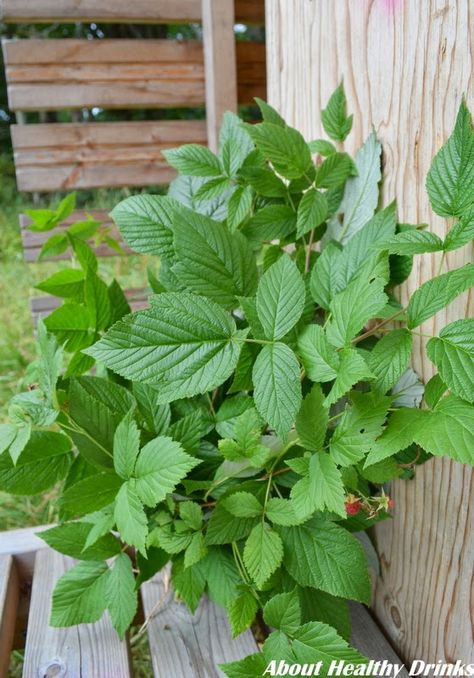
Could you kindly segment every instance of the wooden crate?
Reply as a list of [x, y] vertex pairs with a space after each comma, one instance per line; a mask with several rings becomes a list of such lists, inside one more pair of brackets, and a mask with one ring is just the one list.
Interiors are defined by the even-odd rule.
[[[50, 549], [36, 534], [47, 527], [34, 527], [0, 534], [0, 678], [7, 677], [11, 648], [25, 647], [23, 677], [58, 676], [67, 678], [132, 678], [129, 638], [119, 641], [107, 615], [96, 623], [58, 629], [48, 626], [52, 592], [59, 577], [73, 565], [75, 561]], [[140, 591], [154, 678], [217, 678], [225, 675], [216, 667], [220, 663], [234, 661], [259, 650], [251, 631], [247, 631], [232, 640], [225, 610], [204, 597], [195, 614], [177, 600], [169, 582], [169, 570], [165, 569], [141, 587]], [[369, 658], [402, 664], [365, 608], [353, 603], [351, 610], [353, 629], [351, 643]], [[408, 678], [407, 671], [402, 671], [401, 678]]]

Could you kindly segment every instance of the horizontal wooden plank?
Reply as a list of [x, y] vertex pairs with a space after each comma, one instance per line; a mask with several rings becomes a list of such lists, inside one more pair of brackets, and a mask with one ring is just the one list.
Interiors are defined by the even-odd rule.
[[[89, 21], [115, 23], [178, 23], [201, 22], [201, 0], [193, 0], [135, 0], [131, 2], [127, 0], [93, 0], [44, 0], [33, 2], [29, 0], [1, 0], [0, 5], [0, 21], [14, 23], [85, 22]], [[263, 24], [265, 20], [264, 0], [236, 0], [235, 5], [236, 22]]]
[[37, 553], [32, 591], [23, 670], [23, 678], [38, 678], [38, 676], [66, 676], [73, 678], [130, 678], [131, 674], [129, 651], [125, 641], [120, 641], [111, 624], [109, 616], [105, 615], [95, 624], [84, 624], [67, 628], [52, 628], [48, 623], [51, 606], [51, 596], [57, 580], [75, 564], [73, 560], [47, 548]]
[[204, 598], [193, 616], [185, 604], [177, 601], [174, 592], [169, 585], [169, 570], [165, 569], [148, 582], [142, 585], [141, 592], [152, 658], [154, 678], [211, 678], [223, 677], [224, 673], [218, 668], [217, 664], [238, 660], [258, 650], [256, 642], [250, 631], [242, 633], [235, 639], [231, 640], [231, 633], [225, 610]]
[[45, 543], [36, 533], [49, 528], [54, 525], [44, 525], [32, 527], [22, 528], [0, 533], [0, 556], [7, 555], [13, 555], [17, 568], [21, 583], [31, 581], [34, 564], [35, 555], [38, 550], [46, 547]]
[[154, 64], [169, 63], [203, 63], [202, 45], [200, 41], [182, 41], [167, 39], [156, 40], [140, 39], [108, 39], [94, 40], [72, 39], [30, 39], [26, 40], [2, 40], [5, 64], [8, 68], [13, 65], [70, 64], [78, 65], [83, 64], [150, 63]]
[[0, 558], [0, 678], [6, 678], [8, 675], [10, 660], [10, 654], [12, 649], [19, 601], [19, 581], [13, 557], [9, 555], [2, 555]]
[[[30, 302], [32, 317], [34, 326], [36, 326], [39, 319], [47, 316], [62, 304], [62, 300], [56, 297], [50, 296], [42, 296], [38, 297], [33, 297]], [[132, 311], [138, 311], [149, 307], [148, 298], [152, 292], [148, 289], [144, 288], [131, 288], [124, 291]]]
[[[71, 214], [68, 218], [52, 230], [37, 232], [29, 230], [29, 226], [33, 221], [28, 215], [22, 214], [19, 215], [21, 238], [22, 236], [23, 254], [25, 262], [30, 263], [38, 261], [39, 254], [43, 245], [51, 236], [62, 232], [74, 223], [86, 220], [91, 217], [102, 224], [110, 236], [116, 239], [120, 244], [125, 254], [131, 254], [132, 250], [122, 241], [119, 231], [105, 210], [77, 210]], [[120, 253], [115, 249], [110, 248], [105, 242], [95, 246], [93, 238], [89, 242], [97, 257], [120, 256]], [[66, 252], [52, 257], [46, 257], [41, 261], [52, 261], [68, 259], [71, 253]]]
[[[205, 89], [202, 43], [194, 41], [183, 42], [168, 40], [6, 40], [3, 44], [10, 109], [18, 111], [73, 109], [88, 107], [121, 108], [164, 108], [172, 106], [196, 107], [205, 104]], [[265, 97], [265, 45], [261, 43], [237, 41], [236, 45], [238, 92], [239, 104], [249, 104], [256, 93]]]
[[[370, 614], [365, 607], [357, 603], [349, 602], [350, 609], [352, 628], [351, 644], [365, 656], [371, 659], [382, 661], [385, 660], [392, 664], [397, 664], [403, 667], [403, 662], [397, 655]], [[404, 667], [399, 674], [400, 678], [408, 678], [408, 672]]]
[[93, 148], [97, 146], [124, 146], [141, 144], [146, 147], [165, 144], [169, 146], [187, 143], [206, 144], [206, 126], [204, 120], [164, 120], [156, 121], [93, 123], [64, 123], [13, 125], [10, 127], [15, 150], [25, 150], [58, 147]]

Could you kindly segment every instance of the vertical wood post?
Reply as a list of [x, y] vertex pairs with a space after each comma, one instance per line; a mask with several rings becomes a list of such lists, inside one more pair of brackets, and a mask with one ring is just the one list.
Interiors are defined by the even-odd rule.
[[217, 150], [220, 125], [223, 113], [228, 110], [237, 112], [237, 87], [236, 56], [234, 32], [234, 0], [202, 0], [202, 15], [205, 71], [206, 111], [208, 138], [208, 144], [212, 151]]
[[[354, 128], [345, 145], [352, 153], [375, 127], [384, 149], [383, 205], [397, 197], [399, 221], [410, 223], [426, 223], [442, 237], [449, 225], [431, 211], [424, 184], [432, 158], [451, 132], [463, 92], [472, 111], [474, 106], [473, 47], [474, 8], [470, 0], [311, 0], [267, 0], [267, 59], [269, 99], [289, 123], [299, 128], [309, 140], [321, 136], [320, 111], [339, 82], [343, 79], [350, 112], [354, 113]], [[415, 481], [395, 481], [392, 490], [396, 506], [394, 519], [381, 524], [376, 531], [382, 573], [375, 588], [374, 611], [404, 659], [474, 661], [474, 647], [472, 641], [470, 589], [474, 556], [473, 470], [445, 459], [434, 459], [418, 469]], [[420, 328], [427, 334], [435, 334], [448, 322], [473, 314], [473, 295], [466, 293]], [[441, 259], [438, 253], [415, 257], [413, 273], [402, 291], [403, 304], [418, 285], [437, 274]], [[451, 270], [472, 259], [473, 249], [471, 245], [448, 255], [442, 271]], [[434, 368], [424, 355], [420, 337], [415, 345], [414, 368], [427, 380]]]

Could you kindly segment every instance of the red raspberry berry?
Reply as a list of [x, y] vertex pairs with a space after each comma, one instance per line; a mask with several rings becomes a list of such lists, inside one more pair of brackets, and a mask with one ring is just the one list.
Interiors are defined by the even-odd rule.
[[349, 515], [357, 515], [360, 511], [362, 507], [360, 500], [356, 499], [357, 500], [350, 501], [346, 501], [345, 504], [346, 513]]

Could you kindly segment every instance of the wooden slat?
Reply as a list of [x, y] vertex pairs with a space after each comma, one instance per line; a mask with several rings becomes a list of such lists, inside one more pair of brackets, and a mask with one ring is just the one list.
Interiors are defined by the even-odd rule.
[[225, 111], [237, 112], [237, 83], [236, 54], [233, 28], [234, 24], [234, 0], [202, 0], [203, 39], [204, 47], [206, 101], [206, 111], [208, 142], [210, 149], [216, 152], [218, 145], [220, 124]]
[[10, 654], [13, 642], [19, 599], [19, 581], [12, 555], [4, 555], [0, 557], [0, 678], [7, 678], [10, 660]]
[[[199, 22], [201, 18], [201, 0], [133, 0], [116, 0], [112, 3], [108, 0], [41, 0], [41, 2], [29, 0], [1, 0], [0, 5], [0, 21], [14, 23], [85, 22], [89, 21], [115, 23], [178, 23]], [[265, 19], [264, 0], [236, 0], [236, 22], [263, 24]]]
[[[202, 106], [205, 102], [204, 66], [202, 44], [196, 41], [150, 40], [32, 40], [3, 40], [3, 47], [10, 109], [16, 111], [33, 111], [84, 108], [97, 106], [107, 108], [161, 108], [173, 106]], [[216, 114], [224, 108], [235, 108], [235, 60], [232, 27], [227, 16], [227, 32], [217, 31], [217, 36], [226, 35], [225, 43], [206, 40], [208, 74], [212, 85], [208, 90], [221, 102]], [[265, 47], [263, 43], [238, 42], [236, 47], [237, 61], [238, 98], [240, 104], [248, 104], [256, 94], [265, 96]], [[220, 15], [226, 5], [217, 4]], [[220, 26], [217, 19], [212, 26]]]
[[[32, 298], [30, 302], [32, 318], [35, 327], [39, 319], [45, 317], [62, 304], [62, 300], [53, 296], [42, 296]], [[148, 298], [151, 293], [149, 289], [143, 288], [130, 288], [123, 291], [133, 312], [138, 311], [149, 307]]]
[[61, 190], [90, 187], [133, 186], [167, 184], [175, 175], [175, 171], [168, 166], [161, 153], [162, 149], [187, 143], [198, 143], [205, 144], [207, 140], [205, 122], [198, 120], [160, 121], [94, 123], [68, 123], [29, 125], [13, 125], [11, 129], [18, 186], [21, 191]]
[[250, 631], [243, 633], [233, 641], [225, 610], [213, 604], [206, 597], [201, 603], [193, 616], [185, 604], [175, 601], [174, 592], [169, 588], [168, 581], [169, 572], [165, 570], [150, 581], [142, 585], [141, 590], [145, 618], [150, 617], [147, 628], [155, 678], [215, 678], [225, 676], [217, 667], [219, 663], [235, 661], [257, 651], [257, 645]]
[[[384, 660], [392, 664], [397, 664], [403, 667], [403, 662], [398, 656], [381, 631], [368, 611], [362, 605], [355, 603], [349, 602], [352, 627], [351, 644], [365, 656], [370, 659], [383, 661]], [[399, 674], [400, 678], [408, 678], [408, 673], [405, 667]]]
[[93, 624], [85, 624], [68, 628], [53, 628], [48, 625], [52, 593], [57, 580], [74, 564], [73, 560], [47, 548], [37, 554], [34, 574], [24, 663], [23, 678], [38, 678], [38, 676], [65, 676], [72, 678], [131, 678], [128, 648], [126, 643], [120, 641], [107, 616]]
[[53, 527], [53, 525], [42, 525], [42, 526], [23, 528], [0, 533], [0, 556], [7, 555], [13, 555], [21, 583], [31, 581], [34, 565], [35, 555], [37, 551], [46, 547], [45, 542], [37, 536], [37, 532]]

